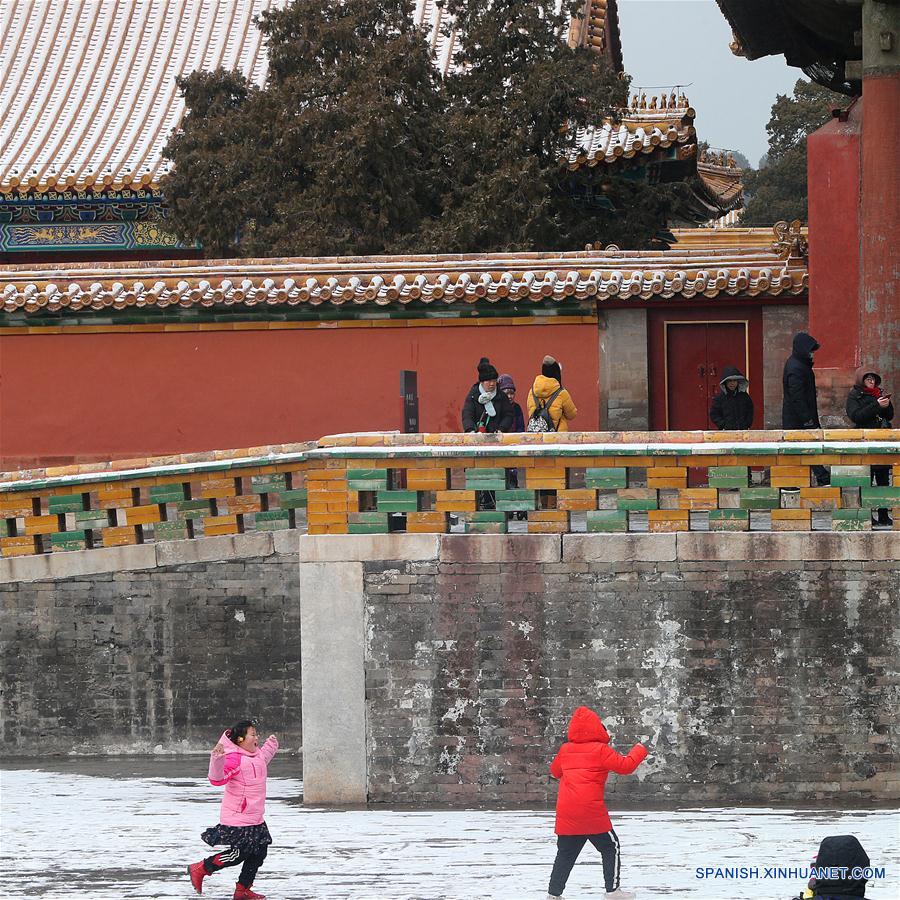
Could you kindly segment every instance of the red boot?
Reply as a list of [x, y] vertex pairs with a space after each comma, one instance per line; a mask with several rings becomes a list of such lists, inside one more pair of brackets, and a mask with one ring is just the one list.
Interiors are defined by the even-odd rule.
[[252, 887], [246, 887], [239, 883], [237, 883], [233, 897], [233, 900], [265, 900], [265, 895], [260, 894], [252, 890]]
[[209, 874], [206, 869], [205, 863], [201, 860], [200, 862], [188, 866], [187, 869], [193, 887], [198, 894], [202, 894], [202, 883], [204, 878]]

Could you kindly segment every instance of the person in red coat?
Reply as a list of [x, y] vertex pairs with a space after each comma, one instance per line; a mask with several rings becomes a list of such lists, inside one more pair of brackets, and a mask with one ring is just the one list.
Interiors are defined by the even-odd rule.
[[625, 900], [634, 896], [631, 892], [619, 891], [620, 873], [619, 841], [612, 826], [604, 800], [605, 784], [610, 771], [622, 775], [632, 774], [648, 754], [647, 748], [637, 743], [624, 757], [609, 746], [609, 736], [598, 715], [590, 709], [582, 706], [576, 709], [569, 724], [567, 743], [563, 744], [550, 766], [550, 774], [560, 781], [556, 809], [557, 852], [548, 889], [549, 898], [561, 897], [571, 871], [584, 844], [589, 840], [601, 854], [606, 891], [613, 894], [617, 900]]

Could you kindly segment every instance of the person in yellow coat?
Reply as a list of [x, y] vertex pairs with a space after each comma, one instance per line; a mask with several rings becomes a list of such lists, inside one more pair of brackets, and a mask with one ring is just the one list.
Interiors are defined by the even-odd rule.
[[568, 391], [561, 386], [561, 364], [551, 356], [544, 356], [541, 374], [535, 378], [533, 386], [527, 397], [527, 404], [529, 420], [526, 424], [526, 431], [533, 432], [569, 431], [568, 423], [576, 417], [577, 409]]

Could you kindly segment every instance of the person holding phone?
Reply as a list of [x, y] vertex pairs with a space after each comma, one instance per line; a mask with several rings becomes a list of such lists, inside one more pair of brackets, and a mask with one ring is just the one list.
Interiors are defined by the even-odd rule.
[[[846, 406], [847, 415], [856, 427], [870, 429], [890, 428], [894, 414], [890, 393], [885, 393], [881, 387], [881, 375], [864, 366], [856, 370], [855, 382], [848, 395]], [[871, 466], [871, 473], [877, 486], [888, 486], [891, 466]], [[873, 525], [891, 527], [893, 523], [887, 508], [877, 510], [877, 514], [873, 519]]]

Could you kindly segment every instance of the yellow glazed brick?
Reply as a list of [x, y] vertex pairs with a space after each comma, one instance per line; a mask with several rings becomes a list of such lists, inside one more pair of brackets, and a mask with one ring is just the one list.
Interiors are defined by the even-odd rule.
[[800, 488], [808, 486], [810, 481], [809, 474], [804, 476], [774, 477], [770, 478], [770, 486], [774, 488]]
[[561, 490], [557, 492], [557, 508], [561, 510], [592, 510], [596, 509], [596, 490], [588, 489], [572, 489], [570, 490]]
[[866, 431], [862, 429], [824, 429], [823, 434], [825, 440], [846, 441], [860, 441], [864, 439]]
[[687, 467], [674, 465], [674, 459], [672, 465], [663, 464], [656, 464], [647, 468], [647, 478], [670, 478], [687, 477]]
[[192, 482], [191, 487], [192, 496], [196, 499], [207, 499], [221, 497], [235, 496], [237, 493], [236, 486], [233, 478], [228, 478], [224, 479], [209, 479], [198, 482], [200, 483]]
[[10, 537], [0, 538], [0, 555], [8, 557], [38, 554], [37, 539], [33, 536], [18, 536]]
[[10, 497], [0, 499], [0, 518], [12, 518], [22, 516], [32, 516], [34, 512], [34, 505], [31, 496], [21, 495], [14, 495]]
[[99, 533], [103, 547], [128, 545], [137, 543], [137, 534], [135, 526], [122, 526], [118, 527], [110, 527], [99, 530]]
[[648, 528], [650, 532], [661, 532], [689, 530], [689, 512], [686, 510], [648, 510]]
[[841, 508], [841, 489], [837, 487], [800, 487], [800, 506], [804, 509], [814, 509], [823, 510]]
[[[219, 525], [212, 525], [204, 527], [204, 535], [211, 536], [233, 534], [239, 534], [239, 528], [237, 523], [224, 523]], [[219, 518], [228, 518], [226, 517], [216, 517]]]
[[308, 488], [308, 499], [320, 502], [347, 502], [350, 496], [349, 492], [345, 492], [330, 490], [316, 490], [312, 488]]
[[247, 494], [228, 498], [224, 503], [225, 511], [230, 514], [245, 514], [260, 511], [262, 507], [260, 496]]
[[568, 512], [560, 510], [541, 510], [528, 512], [528, 522], [559, 522], [568, 523]]
[[675, 488], [686, 488], [687, 484], [687, 477], [675, 478], [651, 478], [648, 476], [647, 486], [652, 489]]
[[467, 502], [469, 501], [474, 502], [476, 498], [476, 491], [472, 490], [446, 490], [446, 491], [436, 491], [436, 502], [447, 502], [458, 501]]
[[699, 455], [695, 456], [682, 456], [675, 458], [677, 461], [677, 465], [689, 467], [700, 468], [718, 465], [718, 457], [714, 455]]
[[678, 508], [681, 510], [711, 510], [717, 508], [718, 500], [718, 490], [715, 488], [691, 488], [680, 490], [678, 498]]
[[25, 516], [24, 521], [26, 535], [37, 535], [54, 533], [59, 530], [59, 519], [57, 514], [52, 515], [34, 516]]
[[347, 519], [347, 513], [330, 512], [314, 513], [309, 512], [307, 516], [308, 524], [326, 525], [346, 523]]
[[528, 533], [566, 533], [568, 529], [568, 523], [556, 522], [533, 521], [529, 520], [527, 527]]
[[447, 489], [448, 479], [446, 469], [408, 469], [406, 477], [408, 490], [443, 491]]
[[808, 478], [810, 471], [810, 467], [801, 465], [780, 465], [770, 467], [770, 473], [771, 477], [784, 477], [803, 476]]
[[794, 520], [809, 522], [811, 521], [811, 509], [775, 509], [771, 511], [772, 521], [781, 520], [781, 521]]
[[317, 468], [315, 469], [306, 469], [307, 480], [321, 481], [328, 480], [346, 480], [346, 470]]
[[133, 525], [148, 524], [161, 521], [161, 517], [159, 505], [150, 505], [127, 508], [125, 511], [125, 520], [128, 525]]
[[438, 501], [435, 505], [435, 511], [442, 512], [476, 512], [476, 505], [475, 501], [453, 500], [455, 501]]

